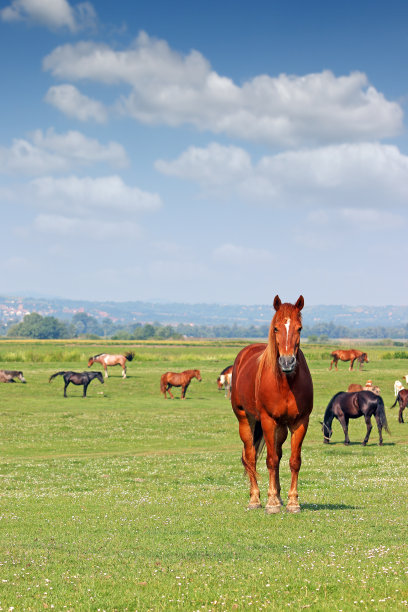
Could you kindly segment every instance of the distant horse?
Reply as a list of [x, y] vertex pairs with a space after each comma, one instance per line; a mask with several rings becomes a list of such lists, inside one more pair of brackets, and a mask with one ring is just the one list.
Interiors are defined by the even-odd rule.
[[88, 367], [92, 366], [92, 364], [96, 362], [102, 364], [105, 372], [105, 378], [108, 378], [107, 366], [121, 365], [122, 369], [122, 377], [126, 379], [126, 361], [132, 361], [135, 355], [135, 352], [128, 352], [123, 355], [121, 354], [113, 355], [104, 353], [100, 354], [90, 357], [88, 363]]
[[250, 490], [249, 509], [261, 508], [260, 493], [257, 481], [256, 463], [265, 443], [267, 450], [266, 462], [269, 472], [268, 500], [264, 511], [269, 514], [279, 512], [283, 504], [280, 494], [279, 466], [282, 454], [282, 446], [288, 435], [288, 429], [291, 433], [291, 454], [289, 462], [291, 473], [291, 484], [288, 497], [287, 512], [300, 512], [297, 487], [299, 471], [301, 466], [301, 447], [308, 428], [309, 417], [313, 407], [313, 386], [311, 376], [304, 355], [299, 348], [302, 325], [300, 312], [304, 305], [304, 299], [301, 295], [295, 304], [282, 303], [278, 295], [274, 299], [273, 305], [276, 311], [270, 326], [268, 342], [249, 345], [240, 351], [234, 363], [231, 394], [231, 404], [239, 424], [239, 433], [244, 446], [242, 454], [242, 461], [250, 481]]
[[164, 394], [165, 399], [167, 399], [166, 392], [168, 392], [172, 400], [174, 397], [170, 390], [171, 387], [181, 387], [181, 399], [185, 399], [185, 395], [188, 387], [192, 379], [195, 378], [201, 382], [202, 378], [199, 370], [195, 369], [196, 370], [187, 370], [180, 373], [167, 372], [161, 376], [160, 388], [162, 393]]
[[217, 385], [219, 390], [225, 388], [225, 397], [231, 398], [231, 389], [232, 375], [233, 365], [231, 365], [225, 368], [224, 368], [217, 379]]
[[84, 385], [83, 393], [83, 397], [86, 397], [87, 388], [91, 381], [96, 378], [104, 385], [104, 381], [101, 372], [94, 372], [96, 371], [79, 373], [71, 371], [60, 371], [50, 376], [49, 382], [57, 376], [62, 375], [64, 379], [65, 386], [64, 387], [64, 397], [67, 397], [66, 391], [69, 384], [72, 383], [76, 385]]
[[367, 432], [362, 444], [366, 446], [372, 429], [371, 418], [373, 415], [376, 420], [379, 433], [379, 444], [383, 445], [382, 432], [382, 427], [390, 434], [387, 422], [383, 400], [380, 396], [375, 394], [370, 391], [348, 392], [339, 392], [333, 396], [326, 409], [323, 422], [321, 421], [324, 438], [324, 443], [328, 444], [332, 435], [332, 422], [334, 418], [337, 418], [342, 426], [345, 436], [344, 444], [349, 446], [350, 442], [348, 434], [348, 427], [349, 419], [357, 418], [364, 416], [367, 428]]
[[379, 387], [375, 385], [373, 385], [371, 380], [368, 380], [365, 384], [364, 386], [359, 384], [353, 383], [348, 386], [347, 392], [355, 392], [365, 390], [371, 391], [377, 395], [380, 395], [381, 391]]
[[9, 370], [0, 370], [0, 382], [10, 383], [14, 383], [16, 382], [13, 378], [18, 378], [22, 383], [26, 383], [26, 381], [23, 375], [23, 371]]
[[408, 390], [406, 389], [401, 389], [398, 393], [396, 399], [394, 403], [390, 408], [394, 408], [398, 400], [399, 406], [399, 414], [398, 419], [399, 423], [404, 423], [403, 414], [403, 410], [407, 407], [408, 403]]
[[402, 381], [396, 380], [394, 383], [394, 395], [397, 396], [399, 391], [400, 391], [404, 388], [401, 382]]
[[353, 366], [356, 359], [360, 364], [359, 369], [363, 369], [362, 368], [364, 362], [369, 362], [367, 355], [367, 353], [358, 350], [352, 349], [350, 350], [336, 350], [331, 353], [332, 360], [330, 366], [329, 370], [331, 370], [334, 362], [336, 372], [338, 368], [337, 364], [339, 360], [344, 361], [351, 361], [349, 369], [350, 371], [353, 370]]

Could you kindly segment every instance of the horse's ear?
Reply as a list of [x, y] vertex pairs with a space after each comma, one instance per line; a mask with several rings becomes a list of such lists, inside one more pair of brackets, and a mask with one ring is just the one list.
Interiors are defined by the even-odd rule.
[[280, 307], [282, 302], [281, 301], [278, 295], [276, 295], [274, 299], [273, 305], [275, 310], [278, 311]]
[[296, 309], [297, 307], [300, 312], [303, 308], [304, 306], [304, 299], [302, 295], [301, 294], [297, 301], [295, 305]]

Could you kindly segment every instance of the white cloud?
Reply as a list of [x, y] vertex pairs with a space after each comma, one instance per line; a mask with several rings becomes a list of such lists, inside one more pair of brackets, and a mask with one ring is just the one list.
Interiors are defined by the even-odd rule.
[[80, 93], [78, 89], [72, 85], [68, 84], [58, 86], [54, 86], [49, 89], [45, 97], [45, 101], [54, 106], [68, 116], [83, 121], [93, 120], [98, 123], [105, 123], [107, 119], [107, 111], [103, 104]]
[[35, 207], [44, 208], [60, 213], [68, 213], [75, 216], [92, 215], [102, 211], [109, 212], [112, 216], [118, 214], [147, 212], [157, 210], [161, 205], [161, 200], [158, 194], [143, 191], [136, 187], [131, 187], [125, 184], [121, 177], [115, 175], [97, 178], [72, 176], [63, 178], [43, 177], [31, 181], [27, 187], [27, 192], [31, 197]]
[[253, 265], [258, 263], [265, 265], [274, 261], [273, 255], [267, 249], [256, 249], [235, 245], [230, 243], [226, 243], [214, 249], [213, 254], [214, 259], [221, 264], [227, 264], [239, 266]]
[[34, 222], [34, 229], [46, 234], [50, 234], [54, 236], [73, 237], [84, 236], [88, 239], [94, 239], [98, 240], [113, 239], [139, 238], [141, 234], [139, 225], [131, 221], [105, 221], [92, 217], [85, 219], [81, 219], [60, 215], [52, 215], [42, 214], [37, 216]]
[[0, 16], [3, 21], [23, 21], [41, 24], [52, 29], [67, 28], [72, 32], [74, 32], [85, 27], [90, 27], [94, 25], [96, 17], [95, 11], [91, 3], [87, 2], [80, 3], [73, 7], [65, 0], [12, 0], [11, 4], [0, 11]]
[[88, 138], [78, 131], [71, 131], [64, 133], [57, 133], [51, 128], [45, 132], [36, 129], [27, 139], [14, 139], [10, 148], [0, 147], [0, 173], [11, 173], [29, 175], [39, 175], [60, 172], [66, 172], [74, 167], [100, 163], [105, 163], [120, 167], [126, 166], [128, 162], [125, 150], [119, 143], [111, 142], [106, 145], [102, 144], [97, 140]]
[[120, 100], [121, 111], [144, 123], [178, 126], [182, 124], [190, 124], [201, 130], [207, 130], [235, 137], [288, 147], [323, 144], [349, 141], [374, 140], [395, 135], [402, 130], [402, 109], [397, 103], [389, 101], [369, 83], [365, 74], [358, 72], [345, 76], [337, 77], [329, 71], [301, 76], [280, 75], [276, 77], [265, 75], [256, 76], [239, 86], [230, 79], [217, 74], [206, 59], [197, 50], [185, 55], [173, 51], [165, 41], [152, 38], [142, 31], [129, 50], [117, 51], [106, 45], [89, 42], [60, 46], [44, 59], [43, 66], [56, 77], [73, 80], [89, 79], [111, 85], [128, 84], [131, 93]]
[[387, 205], [406, 205], [408, 194], [408, 157], [404, 155], [394, 146], [375, 143], [361, 143], [340, 145], [286, 152], [271, 156], [265, 156], [256, 164], [252, 164], [245, 152], [235, 147], [225, 147], [213, 144], [204, 149], [190, 148], [175, 160], [164, 162], [160, 160], [155, 165], [159, 171], [185, 179], [197, 181], [207, 192], [217, 191], [218, 195], [239, 197], [243, 200], [268, 204], [272, 206], [296, 205], [308, 205], [312, 207], [365, 208], [381, 208]]

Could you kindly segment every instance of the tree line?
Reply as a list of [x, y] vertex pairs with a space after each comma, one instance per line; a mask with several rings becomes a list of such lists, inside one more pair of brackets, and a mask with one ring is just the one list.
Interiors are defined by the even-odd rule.
[[[178, 339], [187, 337], [198, 338], [267, 338], [269, 331], [269, 325], [254, 326], [222, 325], [199, 325], [179, 324], [175, 326], [156, 323], [146, 323], [118, 324], [107, 318], [99, 321], [94, 317], [86, 313], [76, 313], [69, 322], [63, 321], [51, 316], [43, 316], [35, 312], [25, 316], [23, 320], [8, 326], [4, 324], [0, 327], [0, 334], [12, 338], [55, 339], [81, 338], [107, 338], [121, 340]], [[400, 327], [390, 327], [378, 326], [363, 328], [353, 328], [328, 322], [322, 322], [311, 326], [305, 325], [302, 335], [314, 341], [325, 341], [329, 339], [352, 338], [383, 339], [387, 338], [402, 339], [408, 338], [408, 323]]]

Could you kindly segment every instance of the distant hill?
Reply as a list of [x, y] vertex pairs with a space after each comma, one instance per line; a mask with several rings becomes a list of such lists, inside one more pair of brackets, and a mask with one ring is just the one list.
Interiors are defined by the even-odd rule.
[[[44, 316], [54, 316], [60, 319], [71, 319], [76, 312], [85, 312], [100, 320], [108, 318], [117, 323], [145, 323], [176, 324], [180, 323], [196, 325], [233, 325], [244, 326], [269, 324], [273, 314], [273, 305], [233, 305], [213, 304], [155, 303], [138, 301], [128, 302], [68, 300], [62, 299], [0, 296], [0, 323], [15, 320], [21, 320], [26, 313], [37, 312]], [[314, 326], [320, 323], [330, 322], [353, 329], [382, 326], [388, 328], [408, 325], [408, 306], [376, 306], [319, 305], [304, 307], [303, 314], [304, 325]]]

